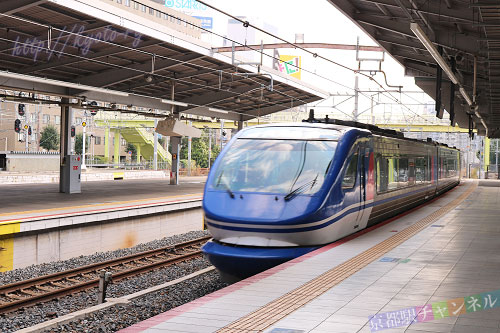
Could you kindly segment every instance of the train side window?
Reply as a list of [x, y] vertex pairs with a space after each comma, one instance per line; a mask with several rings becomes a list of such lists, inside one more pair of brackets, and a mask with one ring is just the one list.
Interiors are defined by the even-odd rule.
[[376, 174], [377, 192], [380, 193], [386, 192], [388, 188], [388, 161], [387, 159], [380, 156], [378, 156], [376, 162]]
[[452, 158], [448, 158], [450, 159], [447, 159], [447, 177], [453, 177], [457, 176], [457, 173], [456, 160]]
[[343, 177], [342, 186], [343, 189], [350, 189], [354, 187], [356, 182], [357, 169], [358, 161], [358, 151], [356, 151], [350, 158]]
[[427, 178], [427, 159], [423, 157], [417, 157], [415, 160], [415, 171], [416, 183], [419, 184], [426, 182]]
[[399, 172], [399, 168], [398, 164], [399, 160], [398, 158], [392, 157], [393, 158], [388, 158], [388, 171], [389, 169], [388, 178], [388, 190], [392, 190], [397, 189], [398, 185]]
[[409, 169], [408, 158], [400, 158], [399, 160], [398, 167], [399, 165], [398, 174], [398, 187], [405, 187], [409, 185]]

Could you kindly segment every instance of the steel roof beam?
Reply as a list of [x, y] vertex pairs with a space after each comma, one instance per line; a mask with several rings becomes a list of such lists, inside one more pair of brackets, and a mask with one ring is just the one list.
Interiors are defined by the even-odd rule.
[[430, 64], [435, 65], [435, 62], [433, 58], [429, 56], [421, 55], [413, 53], [410, 53], [398, 51], [397, 53], [393, 53], [393, 56], [415, 61], [418, 62], [425, 64]]
[[[415, 35], [412, 32], [408, 23], [404, 23], [396, 21], [382, 20], [374, 18], [373, 15], [367, 14], [356, 14], [354, 18], [358, 23], [374, 27], [404, 36], [416, 39]], [[455, 51], [462, 51], [471, 54], [475, 54], [477, 51], [477, 39], [480, 35], [471, 33], [467, 35], [456, 36], [456, 41], [455, 45], [451, 45], [447, 42], [434, 43], [436, 44]], [[453, 31], [446, 29], [440, 29], [436, 31], [436, 39], [440, 41], [449, 41], [449, 33], [453, 33]]]
[[[191, 72], [180, 74], [176, 74], [171, 78], [162, 78], [158, 81], [154, 81], [149, 83], [144, 80], [143, 82], [135, 82], [134, 84], [127, 86], [127, 89], [131, 90], [142, 87], [146, 87], [152, 85], [156, 85], [160, 83], [168, 82], [171, 80], [181, 79], [189, 77], [195, 77], [201, 75], [213, 74], [218, 76], [220, 70], [226, 70], [231, 67], [224, 67], [220, 69], [208, 69], [198, 70]], [[183, 91], [177, 91], [178, 94]]]
[[[74, 80], [78, 83], [91, 85], [99, 87], [107, 87], [125, 81], [140, 77], [147, 73], [151, 72], [152, 65], [150, 60], [146, 62], [128, 65], [127, 68], [115, 68]], [[173, 59], [156, 59], [155, 64], [155, 70], [157, 71], [162, 70], [180, 65], [183, 62], [202, 58], [205, 56], [195, 53], [189, 53], [171, 57]]]
[[[105, 50], [93, 53], [92, 53], [84, 59], [79, 57], [68, 57], [64, 59], [59, 60], [34, 66], [30, 66], [30, 67], [19, 70], [19, 73], [25, 74], [29, 73], [33, 73], [39, 71], [52, 68], [52, 67], [65, 66], [80, 62], [96, 60], [97, 59], [108, 56], [113, 56], [131, 51], [130, 49], [118, 48], [109, 47]], [[142, 45], [136, 49], [141, 50], [150, 46], [158, 44], [158, 42], [154, 40], [150, 40], [140, 44]]]
[[421, 63], [417, 63], [413, 61], [409, 60], [404, 60], [403, 63], [404, 67], [415, 71], [423, 73], [427, 76], [435, 77], [436, 75], [436, 66], [427, 66]]
[[385, 6], [386, 5], [379, 4], [375, 4], [378, 9], [385, 15], [391, 17], [392, 17], [392, 15]]
[[[252, 110], [248, 111], [245, 111], [246, 115], [242, 115], [243, 120], [245, 121], [251, 119], [253, 118], [247, 115], [249, 114], [253, 115], [255, 119], [259, 116], [263, 116], [279, 111], [288, 109], [291, 107], [290, 103], [290, 99], [288, 101], [274, 105], [260, 108], [256, 108]], [[303, 100], [307, 103], [315, 101], [314, 97], [310, 97], [312, 98], [304, 98]]]
[[[16, 32], [24, 35], [33, 40], [36, 39], [40, 41], [45, 41], [47, 38], [47, 33], [41, 34], [43, 35], [34, 36], [28, 33], [22, 32], [23, 31], [18, 31]], [[106, 26], [109, 24], [101, 23], [95, 23], [86, 27], [86, 29], [82, 32], [86, 33]], [[72, 46], [70, 42], [65, 45], [66, 48], [71, 49], [78, 52], [80, 48]], [[7, 49], [2, 48], [0, 52], [3, 53], [8, 53], [15, 49], [11, 47]], [[55, 42], [58, 38], [59, 34], [57, 32], [53, 34], [54, 37], [50, 40]], [[22, 39], [19, 41], [24, 42]], [[13, 43], [15, 42], [14, 40]]]
[[10, 15], [46, 2], [48, 0], [4, 0], [0, 2], [0, 13]]
[[179, 100], [182, 102], [191, 103], [197, 105], [208, 105], [224, 100], [246, 94], [255, 89], [259, 88], [260, 86], [258, 83], [253, 85], [247, 85], [238, 87], [230, 90], [231, 91], [223, 90], [217, 90], [217, 88], [213, 88], [214, 91], [201, 95], [185, 99], [186, 100]]
[[[452, 8], [440, 8], [439, 1], [428, 1], [425, 6], [426, 9], [417, 9], [411, 8], [410, 11], [418, 12], [419, 13], [428, 15], [435, 16], [442, 18], [453, 19], [469, 23], [474, 23], [472, 13], [468, 15], [469, 11], [469, 8], [464, 6], [459, 7], [455, 6]], [[390, 8], [403, 9], [392, 0], [358, 0], [361, 2], [371, 3], [375, 5], [382, 5], [386, 6]]]
[[390, 44], [400, 47], [409, 48], [415, 50], [423, 51], [427, 51], [422, 45], [421, 43], [413, 42], [414, 38], [404, 39], [396, 38], [391, 36], [385, 35], [379, 35], [375, 37], [377, 38], [376, 39], [379, 43], [383, 43]]
[[500, 4], [497, 0], [490, 2], [483, 1], [483, 2], [472, 3], [468, 6], [473, 8], [476, 7], [493, 8], [500, 8]]

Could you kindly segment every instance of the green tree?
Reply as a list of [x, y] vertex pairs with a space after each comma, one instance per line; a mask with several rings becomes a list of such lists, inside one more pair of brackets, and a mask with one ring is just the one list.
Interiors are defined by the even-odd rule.
[[192, 150], [191, 155], [192, 159], [196, 161], [196, 163], [199, 167], [204, 168], [208, 167], [208, 146], [204, 140], [200, 138], [196, 138], [192, 140]]
[[[79, 133], [81, 134], [77, 134], [75, 138], [75, 150], [76, 154], [81, 155], [83, 151], [83, 134]], [[86, 136], [86, 149], [87, 153], [90, 146], [90, 137], [88, 136]]]
[[[209, 144], [209, 134], [208, 129], [204, 129], [201, 138], [192, 138], [191, 157], [196, 163], [196, 165], [202, 168], [208, 168]], [[180, 156], [181, 160], [188, 160], [188, 137], [183, 137], [181, 141], [181, 147]], [[210, 165], [212, 165], [214, 161], [220, 152], [220, 146], [215, 143], [215, 135], [212, 138], [212, 144], [211, 161]], [[169, 144], [169, 152], [171, 148]]]
[[[191, 151], [191, 159], [196, 162], [196, 165], [203, 168], [207, 166], [208, 162], [208, 146], [202, 138], [192, 138]], [[181, 160], [188, 160], [188, 137], [183, 137], [181, 143], [182, 147], [180, 152], [180, 156]]]
[[217, 158], [221, 151], [220, 149], [220, 145], [214, 144], [212, 146], [211, 158], [211, 162], [210, 165], [212, 166], [216, 158]]
[[132, 152], [131, 157], [132, 160], [136, 160], [137, 158], [137, 150], [135, 145], [131, 143], [127, 143], [126, 149], [127, 155], [130, 150]]
[[59, 144], [60, 140], [58, 131], [57, 130], [54, 126], [50, 125], [49, 125], [43, 129], [40, 134], [41, 134], [40, 139], [40, 146], [47, 150], [48, 151], [54, 150], [58, 150], [59, 148]]

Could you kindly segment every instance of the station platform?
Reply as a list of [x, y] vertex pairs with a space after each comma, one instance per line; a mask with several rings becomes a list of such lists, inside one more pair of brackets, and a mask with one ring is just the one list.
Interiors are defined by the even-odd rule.
[[127, 247], [161, 238], [196, 230], [201, 230], [203, 225], [201, 208], [203, 189], [206, 177], [184, 177], [177, 186], [169, 185], [169, 179], [146, 179], [90, 182], [82, 183], [82, 194], [60, 194], [58, 184], [30, 184], [0, 185], [0, 248], [0, 271], [4, 271], [52, 261], [68, 259], [77, 256]]
[[389, 332], [500, 332], [500, 219], [500, 188], [489, 182], [486, 186], [478, 186], [478, 181], [463, 181], [460, 186], [425, 204], [397, 217], [230, 286], [120, 331], [124, 333], [141, 332], [252, 332], [279, 333], [374, 332], [383, 330]]

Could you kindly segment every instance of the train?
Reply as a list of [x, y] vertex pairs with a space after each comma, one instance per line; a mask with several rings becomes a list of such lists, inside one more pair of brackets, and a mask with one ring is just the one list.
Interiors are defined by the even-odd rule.
[[225, 280], [237, 280], [245, 278], [302, 255], [383, 221], [435, 197], [460, 183], [461, 154], [458, 149], [432, 141], [405, 138], [401, 132], [359, 123], [329, 119], [316, 119], [312, 112], [306, 122], [296, 123], [259, 125], [241, 130], [231, 139], [215, 161], [206, 181], [203, 200], [204, 222], [213, 238], [201, 248], [203, 252]]

